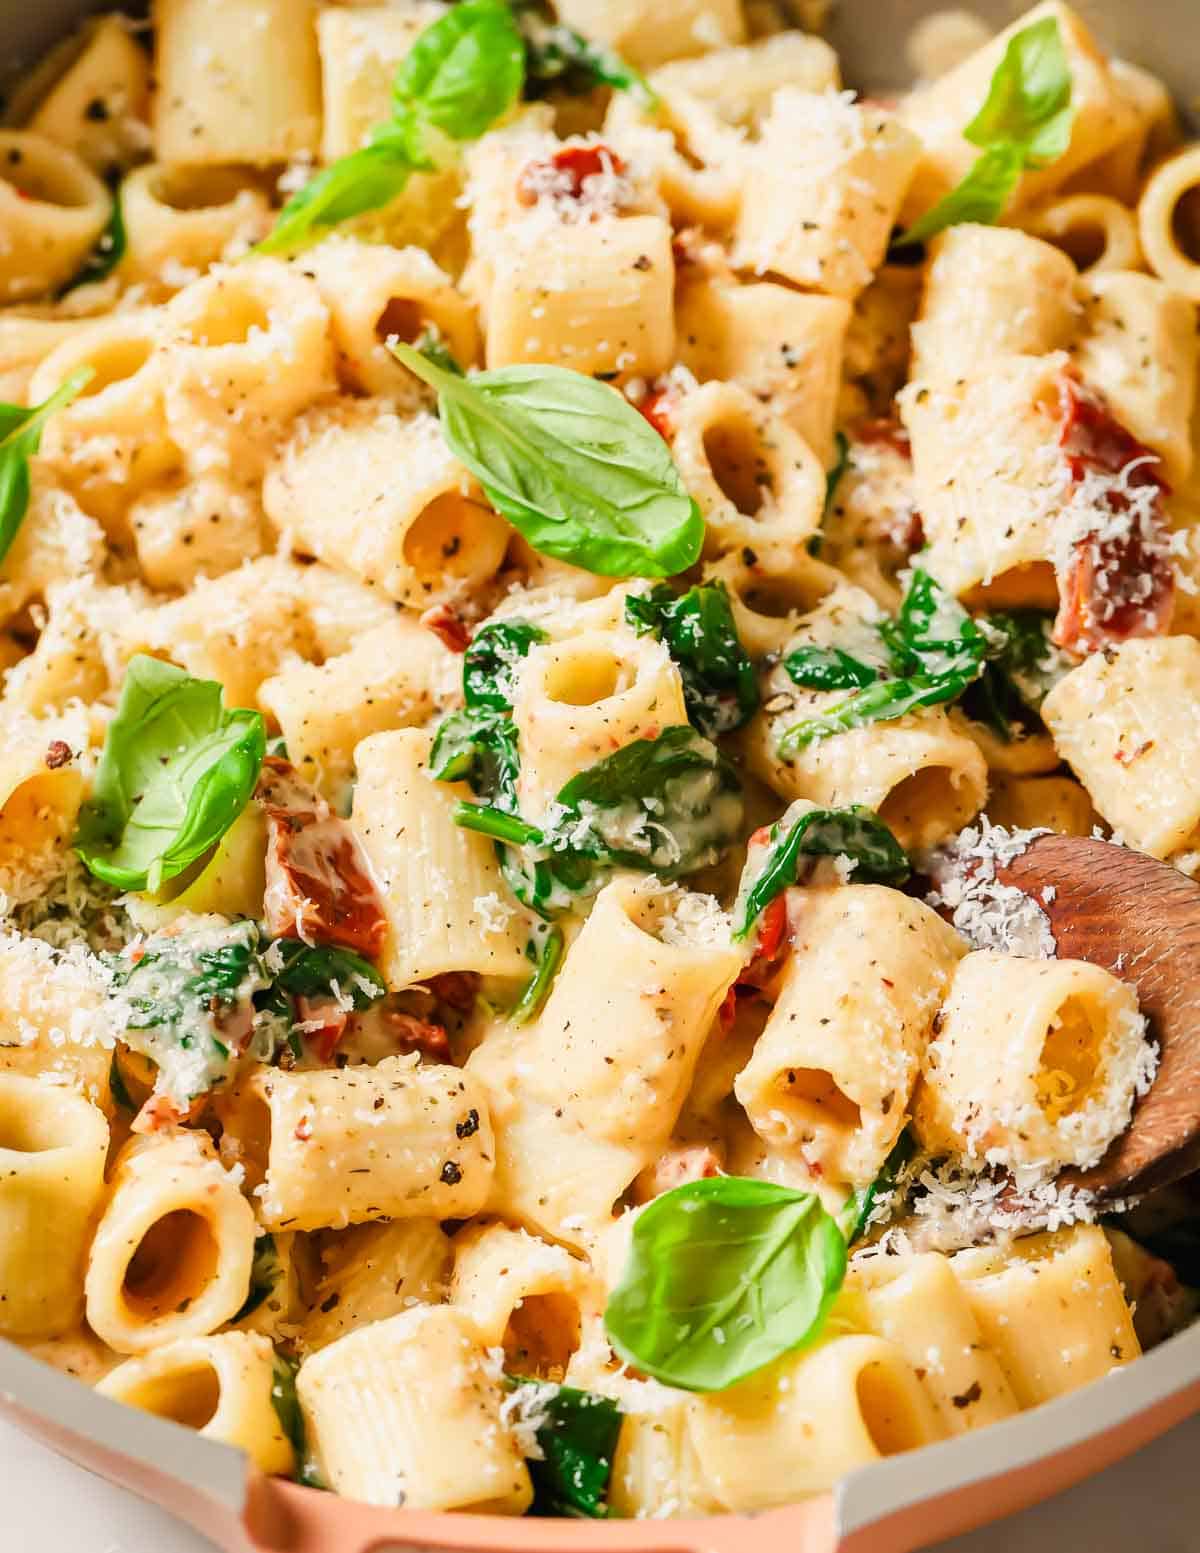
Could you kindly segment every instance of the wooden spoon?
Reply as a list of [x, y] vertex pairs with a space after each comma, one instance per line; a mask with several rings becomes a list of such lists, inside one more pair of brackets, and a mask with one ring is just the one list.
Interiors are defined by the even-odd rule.
[[[1038, 838], [1009, 863], [996, 865], [996, 878], [1029, 894], [1047, 914], [1060, 956], [1098, 964], [1134, 987], [1161, 1052], [1158, 1074], [1148, 1094], [1137, 1103], [1130, 1126], [1109, 1148], [1102, 1160], [1088, 1171], [1064, 1171], [1059, 1181], [1095, 1192], [1100, 1199], [1140, 1195], [1200, 1169], [1200, 885], [1167, 864], [1126, 848], [1096, 839], [1049, 835]], [[1053, 897], [1047, 904], [1042, 891], [1053, 885]]]

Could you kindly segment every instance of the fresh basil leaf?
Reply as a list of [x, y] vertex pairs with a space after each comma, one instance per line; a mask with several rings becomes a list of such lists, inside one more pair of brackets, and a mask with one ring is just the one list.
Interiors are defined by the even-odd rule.
[[875, 682], [880, 678], [879, 668], [858, 659], [838, 648], [806, 644], [790, 651], [783, 660], [785, 669], [794, 683], [806, 688], [829, 690], [862, 688]]
[[575, 1388], [512, 1376], [507, 1384], [530, 1395], [532, 1415], [545, 1420], [535, 1429], [542, 1459], [530, 1458], [527, 1463], [535, 1494], [529, 1515], [603, 1518], [607, 1512], [604, 1504], [623, 1415], [613, 1399]]
[[886, 824], [870, 808], [854, 805], [841, 809], [814, 808], [793, 818], [790, 811], [771, 827], [764, 847], [750, 849], [734, 909], [734, 941], [743, 941], [748, 938], [762, 912], [779, 893], [797, 882], [801, 858], [846, 856], [854, 862], [853, 875], [858, 883], [903, 884], [910, 872], [908, 857]]
[[1026, 165], [1024, 153], [1017, 147], [1003, 142], [982, 153], [962, 181], [892, 242], [892, 248], [901, 248], [925, 242], [952, 225], [970, 223], [993, 225], [998, 221]]
[[258, 711], [224, 708], [220, 683], [195, 679], [177, 667], [140, 654], [130, 660], [115, 716], [110, 724], [96, 772], [92, 796], [82, 807], [75, 847], [89, 871], [107, 882], [125, 889], [156, 891], [197, 861], [217, 843], [240, 814], [254, 790], [265, 751], [265, 725]]
[[677, 877], [717, 861], [734, 837], [742, 815], [740, 787], [735, 770], [717, 748], [688, 725], [666, 727], [655, 739], [638, 739], [568, 780], [555, 800], [553, 832], [545, 839], [553, 848], [593, 857], [606, 866], [625, 866]]
[[464, 0], [423, 30], [396, 73], [392, 95], [398, 113], [408, 112], [456, 141], [477, 139], [511, 108], [520, 96], [525, 70], [525, 46], [509, 6], [502, 0]]
[[697, 584], [677, 598], [665, 583], [643, 595], [628, 594], [625, 605], [626, 620], [639, 635], [651, 633], [664, 642], [680, 673], [689, 721], [710, 739], [740, 728], [757, 710], [760, 698], [754, 666], [739, 638], [727, 591], [722, 583]]
[[519, 365], [459, 378], [441, 369], [411, 347], [398, 342], [391, 347], [398, 360], [438, 391], [440, 419], [449, 448], [479, 480], [492, 504], [538, 551], [603, 576], [671, 576], [698, 560], [704, 536], [704, 521], [673, 463], [668, 445], [619, 392], [589, 377], [560, 367]]
[[623, 1360], [672, 1387], [699, 1392], [722, 1391], [817, 1336], [846, 1273], [846, 1241], [835, 1219], [826, 1212], [818, 1196], [759, 1180], [721, 1176], [685, 1184], [660, 1195], [641, 1211], [634, 1224], [629, 1258], [604, 1314], [610, 1341]]
[[118, 188], [113, 194], [110, 216], [95, 246], [86, 258], [75, 276], [63, 289], [60, 295], [64, 296], [82, 285], [93, 283], [106, 278], [117, 266], [124, 256], [127, 248], [127, 236], [123, 215], [120, 193]]
[[464, 653], [463, 674], [464, 697], [468, 708], [486, 707], [499, 711], [511, 711], [519, 665], [533, 646], [550, 640], [545, 631], [520, 618], [484, 624], [475, 634]]
[[962, 134], [983, 151], [962, 181], [894, 241], [893, 249], [924, 242], [950, 225], [966, 222], [992, 224], [999, 220], [1024, 170], [1046, 166], [1061, 157], [1069, 146], [1074, 115], [1071, 71], [1056, 17], [1045, 17], [1014, 34], [993, 74], [985, 102]]
[[463, 369], [446, 345], [439, 329], [433, 324], [429, 324], [414, 341], [414, 348], [428, 360], [442, 370], [460, 377], [466, 376]]
[[387, 993], [386, 983], [376, 967], [362, 956], [344, 947], [333, 945], [311, 946], [295, 939], [279, 939], [273, 947], [281, 963], [273, 974], [276, 986], [291, 997], [332, 997], [339, 991], [343, 998], [350, 998], [356, 1010], [361, 1011], [371, 1006]]
[[383, 207], [403, 191], [413, 171], [413, 163], [404, 144], [385, 138], [335, 161], [321, 171], [285, 204], [271, 232], [253, 250], [260, 254], [292, 253], [317, 239], [328, 229], [365, 212]]
[[1014, 33], [991, 79], [988, 95], [974, 119], [963, 129], [964, 138], [985, 149], [997, 143], [1008, 142], [1023, 147], [1030, 166], [1044, 165], [1061, 157], [1069, 146], [1073, 118], [1071, 69], [1056, 17], [1048, 16]]
[[31, 493], [30, 460], [38, 452], [45, 424], [52, 415], [72, 403], [94, 375], [94, 368], [84, 367], [72, 373], [42, 404], [28, 408], [0, 402], [0, 562], [6, 556], [15, 539], [27, 512]]
[[600, 85], [629, 93], [645, 109], [652, 111], [658, 106], [658, 98], [644, 77], [612, 50], [590, 41], [571, 28], [550, 18], [539, 6], [521, 6], [518, 11], [518, 21], [526, 51], [524, 94], [526, 98], [537, 98], [556, 88], [576, 95], [584, 95]]
[[855, 1190], [848, 1199], [839, 1216], [839, 1220], [845, 1230], [847, 1246], [853, 1246], [865, 1233], [877, 1200], [892, 1190], [901, 1171], [916, 1155], [916, 1143], [912, 1134], [906, 1127], [893, 1146], [874, 1181], [864, 1189]]

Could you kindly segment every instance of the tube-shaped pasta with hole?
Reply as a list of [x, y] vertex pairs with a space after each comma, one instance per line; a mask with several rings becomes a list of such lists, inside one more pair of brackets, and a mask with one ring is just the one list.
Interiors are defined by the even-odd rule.
[[856, 1184], [873, 1180], [902, 1128], [935, 1015], [965, 947], [955, 931], [928, 907], [885, 887], [852, 885], [808, 889], [788, 896], [794, 946], [783, 972], [775, 1005], [733, 1089], [756, 1131], [772, 1147], [790, 1152], [816, 1178]]
[[1200, 688], [1200, 641], [1188, 635], [1130, 641], [1089, 657], [1060, 681], [1043, 704], [1043, 716], [1059, 751], [1087, 789], [1097, 809], [1125, 843], [1160, 859], [1180, 859], [1200, 849], [1200, 719], [1180, 715], [1180, 709], [1191, 705]]
[[168, 434], [164, 409], [162, 363], [157, 348], [162, 337], [162, 319], [154, 309], [145, 309], [98, 318], [75, 331], [44, 358], [30, 380], [31, 402], [42, 402], [74, 371], [89, 366], [94, 374], [76, 399], [50, 419], [43, 438], [42, 454], [57, 480], [118, 540], [130, 538], [126, 514], [132, 498], [179, 466], [180, 452]]
[[1091, 276], [1114, 270], [1139, 270], [1143, 262], [1136, 216], [1130, 208], [1108, 194], [1094, 193], [1078, 193], [1060, 196], [1028, 213], [1022, 220], [1022, 227], [1032, 235], [1059, 248], [1073, 260], [1082, 274]]
[[756, 563], [750, 565], [743, 554], [732, 553], [704, 567], [704, 581], [719, 582], [727, 589], [739, 636], [750, 655], [756, 659], [781, 650], [795, 634], [799, 617], [811, 612], [846, 582], [841, 572], [801, 550], [788, 571], [767, 572]]
[[986, 1344], [997, 1358], [1021, 1410], [1034, 1407], [1075, 1390], [1138, 1358], [1141, 1349], [1102, 1228], [1081, 1224], [1071, 1229], [1017, 1239], [1008, 1248], [986, 1247], [958, 1252], [949, 1263], [961, 1284]]
[[436, 1220], [424, 1218], [358, 1225], [339, 1234], [324, 1250], [322, 1275], [301, 1331], [304, 1352], [313, 1353], [356, 1329], [401, 1313], [417, 1303], [436, 1304], [446, 1299], [454, 1245]]
[[1053, 527], [1064, 500], [1065, 470], [1058, 441], [1061, 418], [1059, 395], [1061, 378], [1071, 359], [1064, 351], [1046, 354], [994, 356], [981, 373], [954, 381], [912, 382], [899, 395], [902, 417], [911, 437], [916, 500], [929, 546], [926, 566], [945, 586], [971, 603], [999, 608], [1057, 608], [1058, 594], [1053, 567]]
[[264, 236], [270, 224], [269, 203], [245, 169], [229, 167], [172, 167], [153, 162], [130, 173], [121, 183], [120, 200], [127, 241], [120, 271], [123, 281], [144, 286], [154, 295], [169, 295], [199, 276], [233, 250], [248, 246]]
[[272, 1398], [274, 1379], [274, 1349], [268, 1337], [256, 1333], [226, 1332], [215, 1336], [183, 1338], [163, 1344], [151, 1353], [127, 1360], [107, 1374], [96, 1388], [99, 1394], [194, 1429], [203, 1437], [245, 1450], [261, 1473], [289, 1475], [296, 1464], [293, 1449], [282, 1429]]
[[[8, 731], [0, 755], [0, 874], [6, 891], [21, 900], [36, 892], [38, 876], [44, 882], [46, 871], [73, 835], [86, 781], [87, 758], [86, 727], [76, 716], [14, 726]], [[60, 764], [47, 764], [47, 755], [58, 742], [68, 751]]]
[[1074, 357], [1083, 381], [1104, 394], [1116, 418], [1138, 440], [1160, 456], [1167, 481], [1174, 487], [1183, 483], [1191, 472], [1193, 461], [1191, 425], [1196, 398], [1198, 347], [1196, 305], [1156, 278], [1133, 272], [1114, 272], [1090, 276], [1081, 286], [1085, 326]]
[[305, 269], [312, 275], [330, 311], [339, 375], [344, 384], [354, 391], [386, 397], [406, 409], [417, 409], [423, 401], [417, 379], [389, 352], [386, 342], [393, 337], [410, 344], [431, 328], [464, 370], [475, 363], [479, 353], [479, 332], [473, 307], [428, 253], [419, 247], [398, 248], [334, 235], [305, 254]]
[[745, 163], [745, 146], [735, 127], [724, 121], [714, 106], [671, 84], [656, 87], [657, 105], [652, 111], [627, 93], [614, 93], [604, 123], [605, 141], [646, 177], [678, 226], [697, 226], [711, 232], [726, 232], [736, 218]]
[[126, 658], [142, 651], [175, 663], [196, 677], [219, 680], [224, 687], [226, 706], [254, 707], [260, 683], [276, 672], [292, 653], [305, 653], [311, 641], [302, 567], [280, 557], [267, 555], [217, 577], [199, 580], [185, 594], [164, 604], [149, 604], [133, 612], [118, 628], [119, 653]]
[[799, 1497], [825, 1492], [850, 1471], [898, 1453], [932, 1443], [946, 1433], [901, 1349], [874, 1335], [837, 1336], [787, 1358], [720, 1393], [690, 1401], [688, 1427], [693, 1449], [712, 1493], [724, 1511], [747, 1512], [793, 1503]]
[[735, 266], [761, 275], [772, 271], [797, 285], [852, 300], [869, 284], [884, 258], [888, 239], [921, 151], [920, 141], [891, 114], [873, 106], [855, 103], [835, 93], [806, 92], [787, 85], [776, 92], [763, 125], [752, 176], [745, 179], [731, 258]]
[[1046, 829], [1057, 834], [1087, 837], [1093, 834], [1098, 817], [1088, 792], [1080, 783], [1069, 777], [1050, 775], [1001, 775], [994, 776], [986, 810], [991, 823], [1013, 830]]
[[740, 0], [668, 0], [650, 12], [637, 0], [564, 0], [557, 11], [561, 20], [592, 38], [608, 44], [640, 69], [648, 69], [685, 56], [705, 54], [708, 50], [741, 43], [747, 34]]
[[312, 0], [155, 0], [155, 78], [154, 145], [157, 161], [169, 164], [271, 164], [318, 152], [321, 121], [321, 85]]
[[7, 622], [53, 583], [102, 570], [105, 553], [104, 532], [79, 506], [72, 496], [52, 481], [49, 469], [39, 458], [31, 461], [32, 491], [26, 515], [6, 555], [0, 563], [0, 621]]
[[540, 822], [569, 778], [634, 741], [656, 737], [667, 727], [688, 723], [680, 675], [665, 646], [650, 637], [636, 637], [630, 629], [588, 630], [560, 641], [533, 646], [520, 666], [512, 707], [522, 759], [517, 791], [522, 812], [535, 823]]
[[73, 334], [90, 326], [92, 320], [77, 318], [45, 318], [0, 312], [0, 399], [8, 403], [21, 404], [31, 403], [28, 392], [29, 382], [41, 361]]
[[345, 795], [354, 767], [354, 749], [364, 738], [381, 731], [428, 723], [441, 691], [450, 683], [458, 662], [433, 633], [422, 628], [413, 617], [397, 615], [386, 623], [364, 632], [347, 652], [327, 658], [322, 664], [291, 662], [259, 687], [260, 705], [277, 721], [287, 746], [289, 759], [304, 778], [336, 801]]
[[[701, 1047], [741, 962], [740, 953], [689, 923], [679, 907], [683, 894], [650, 881], [620, 875], [600, 892], [591, 913], [568, 953], [539, 1019], [525, 1029], [493, 1033], [472, 1055], [466, 1068], [484, 1080], [497, 1124], [497, 1164], [491, 1208], [543, 1234], [578, 1247], [608, 1223], [613, 1205], [641, 1169], [662, 1153], [682, 1107]], [[621, 966], [620, 976], [597, 974], [597, 967]]]
[[272, 524], [291, 535], [295, 548], [359, 577], [399, 601], [420, 608], [489, 580], [501, 566], [511, 530], [486, 502], [477, 484], [448, 450], [437, 418], [427, 412], [401, 418], [385, 400], [347, 401], [302, 417], [269, 468], [263, 488], [264, 507]]
[[444, 972], [468, 970], [513, 981], [524, 981], [531, 971], [525, 951], [530, 935], [530, 919], [513, 906], [489, 840], [454, 823], [455, 804], [472, 796], [466, 784], [435, 781], [427, 771], [432, 738], [425, 728], [380, 732], [361, 742], [355, 752], [357, 777], [350, 821], [370, 862], [383, 899], [389, 929], [379, 962], [389, 986], [397, 991]]
[[109, 1130], [103, 1113], [75, 1090], [11, 1072], [0, 1072], [0, 1332], [10, 1337], [50, 1337], [75, 1327], [82, 1315], [85, 1262], [88, 1241], [102, 1199]]
[[1052, 17], [1056, 20], [1071, 76], [1071, 133], [1067, 149], [1047, 165], [1023, 172], [1009, 203], [1009, 210], [1018, 210], [1061, 187], [1078, 171], [1095, 163], [1136, 129], [1138, 114], [1077, 11], [1060, 0], [1044, 0], [946, 73], [902, 98], [898, 115], [921, 142], [921, 159], [900, 216], [905, 225], [924, 213], [963, 179], [979, 154], [962, 133], [987, 97], [991, 79], [1013, 35], [1037, 21]]
[[216, 269], [182, 289], [164, 308], [165, 339], [162, 360], [168, 432], [189, 459], [192, 473], [219, 472], [249, 484], [261, 473], [282, 427], [312, 403], [333, 390], [336, 382], [328, 309], [314, 283], [296, 268], [271, 258], [259, 257]]
[[54, 294], [76, 275], [106, 226], [113, 202], [105, 186], [79, 157], [43, 136], [27, 131], [0, 130], [0, 230], [5, 235], [0, 256], [0, 303], [24, 301]]
[[863, 1294], [869, 1325], [880, 1336], [895, 1344], [912, 1366], [935, 1409], [945, 1434], [952, 1436], [979, 1429], [1016, 1413], [1018, 1408], [1010, 1386], [994, 1354], [984, 1344], [976, 1318], [948, 1259], [935, 1251], [920, 1255], [863, 1259], [851, 1274], [847, 1286]]
[[435, 0], [414, 0], [400, 8], [381, 5], [342, 9], [324, 7], [317, 13], [316, 24], [323, 86], [322, 160], [328, 164], [363, 147], [371, 130], [390, 116], [393, 77], [421, 31], [440, 14]]
[[1180, 204], [1200, 187], [1200, 147], [1190, 146], [1168, 159], [1149, 178], [1138, 205], [1138, 222], [1143, 252], [1152, 270], [1176, 292], [1194, 302], [1200, 302], [1200, 231], [1192, 222], [1187, 247], [1181, 235], [1189, 224]]
[[123, 16], [111, 14], [86, 22], [77, 37], [63, 46], [73, 54], [42, 97], [27, 127], [72, 151], [101, 177], [111, 176], [116, 169], [124, 168], [145, 152], [150, 101], [150, 60]]
[[584, 1324], [599, 1319], [605, 1293], [589, 1264], [560, 1246], [500, 1223], [476, 1223], [455, 1237], [455, 1264], [450, 1289], [450, 1302], [471, 1316], [488, 1347], [503, 1347], [509, 1373], [561, 1382], [582, 1339]]
[[87, 1323], [112, 1348], [126, 1354], [144, 1354], [172, 1339], [207, 1335], [236, 1314], [248, 1292], [255, 1236], [254, 1214], [234, 1180], [221, 1166], [205, 1133], [176, 1129], [132, 1140], [118, 1156], [109, 1195], [89, 1253], [85, 1286]]
[[1008, 1166], [1089, 1166], [1128, 1125], [1134, 1099], [1147, 1080], [1147, 1050], [1135, 990], [1100, 966], [1077, 960], [1038, 960], [977, 950], [959, 964], [941, 1014], [938, 1034], [924, 1053], [922, 1080], [914, 1105], [913, 1124], [921, 1144], [934, 1154], [953, 1153]]
[[933, 241], [920, 309], [912, 330], [912, 378], [946, 383], [984, 371], [995, 356], [1038, 356], [1070, 346], [1079, 324], [1079, 307], [1074, 294], [1078, 274], [1072, 259], [1051, 244], [1012, 228], [965, 224], [951, 227]]
[[[832, 461], [834, 423], [841, 378], [844, 339], [851, 315], [851, 304], [840, 298], [807, 295], [769, 281], [737, 285], [703, 277], [689, 282], [685, 268], [679, 285], [676, 316], [680, 361], [702, 381], [716, 380], [733, 383], [770, 405], [772, 413], [797, 432], [824, 466]], [[774, 348], [763, 350], [764, 339]]]
[[504, 1393], [501, 1380], [489, 1364], [482, 1336], [466, 1313], [446, 1305], [416, 1307], [348, 1334], [303, 1362], [297, 1380], [297, 1392], [317, 1455], [334, 1490], [350, 1498], [390, 1507], [521, 1515], [533, 1497], [528, 1470], [500, 1411]]
[[0, 1077], [12, 1074], [62, 1084], [78, 1090], [108, 1115], [113, 1105], [109, 1080], [114, 1035], [104, 976], [92, 957], [60, 954], [39, 938], [10, 935], [0, 941]]
[[[751, 770], [783, 797], [837, 806], [858, 802], [878, 811], [907, 849], [934, 845], [966, 824], [983, 806], [987, 789], [986, 763], [974, 740], [956, 726], [943, 707], [927, 707], [895, 719], [874, 722], [810, 742], [783, 759], [778, 744], [786, 731], [845, 699], [845, 692], [807, 689], [794, 684], [782, 662], [769, 672], [764, 685], [764, 707], [748, 726], [742, 741]], [[796, 623], [785, 645], [837, 646], [870, 662], [878, 659], [877, 608], [864, 591], [845, 585], [828, 595], [816, 609]]]
[[710, 382], [681, 398], [671, 411], [673, 457], [683, 480], [705, 519], [705, 555], [710, 558], [750, 548], [763, 572], [790, 570], [803, 546], [819, 525], [824, 499], [825, 482], [823, 466], [806, 441], [744, 388], [732, 383]]
[[290, 1072], [266, 1069], [254, 1080], [271, 1113], [268, 1165], [260, 1220], [270, 1229], [303, 1230], [340, 1227], [386, 1217], [468, 1218], [488, 1200], [493, 1176], [493, 1139], [486, 1094], [480, 1081], [450, 1065], [419, 1064], [415, 1054], [332, 1071]]
[[775, 93], [785, 85], [816, 93], [841, 89], [842, 81], [837, 53], [825, 40], [811, 33], [790, 30], [762, 36], [744, 44], [719, 48], [693, 57], [672, 59], [652, 72], [655, 92], [678, 90], [709, 106], [729, 125], [754, 131], [769, 110]]
[[633, 213], [549, 228], [537, 221], [515, 225], [491, 262], [491, 281], [482, 306], [486, 321], [486, 363], [489, 368], [531, 362], [554, 364], [588, 374], [611, 374], [614, 382], [656, 377], [675, 362], [674, 275], [671, 226], [664, 216]]

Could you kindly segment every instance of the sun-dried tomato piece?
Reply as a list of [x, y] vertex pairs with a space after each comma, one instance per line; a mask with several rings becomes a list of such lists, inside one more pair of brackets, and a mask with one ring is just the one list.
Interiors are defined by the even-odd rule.
[[399, 1055], [417, 1052], [434, 1062], [447, 1063], [451, 1060], [451, 1049], [446, 1029], [441, 1025], [398, 1010], [386, 1010], [382, 1017], [392, 1036]]
[[896, 419], [889, 417], [866, 419], [854, 428], [853, 441], [869, 445], [885, 445], [907, 458], [911, 459], [911, 441], [907, 429]]
[[668, 1150], [657, 1160], [640, 1173], [635, 1182], [634, 1197], [638, 1203], [647, 1202], [667, 1191], [690, 1182], [712, 1178], [722, 1173], [722, 1162], [712, 1147], [697, 1144], [680, 1146]]
[[427, 979], [423, 984], [435, 998], [460, 1012], [469, 1012], [475, 1005], [480, 979], [479, 974], [474, 972], [452, 971], [435, 975]]
[[264, 915], [271, 936], [295, 936], [307, 943], [339, 944], [374, 959], [381, 950], [388, 929], [384, 906], [354, 832], [346, 821], [333, 813], [323, 798], [297, 776], [293, 766], [276, 756], [265, 759], [256, 794], [268, 821]]
[[1140, 442], [1117, 420], [1103, 396], [1082, 383], [1074, 373], [1065, 371], [1060, 380], [1061, 429], [1059, 439], [1077, 495], [1091, 495], [1095, 520], [1071, 545], [1069, 562], [1059, 570], [1060, 603], [1051, 638], [1059, 646], [1082, 654], [1132, 638], [1159, 635], [1168, 629], [1174, 602], [1175, 578], [1161, 498], [1170, 490], [1160, 472], [1158, 456]]
[[460, 614], [448, 604], [442, 603], [431, 607], [419, 616], [419, 624], [437, 636], [451, 652], [464, 653], [471, 640], [470, 629]]
[[341, 1007], [330, 998], [311, 998], [300, 996], [296, 999], [298, 1021], [302, 1027], [303, 1038], [323, 1063], [330, 1063], [347, 1027], [349, 1015], [347, 1010]]
[[517, 198], [523, 206], [533, 207], [544, 194], [559, 199], [580, 200], [590, 192], [587, 186], [590, 180], [608, 175], [622, 176], [625, 171], [625, 163], [617, 153], [602, 143], [564, 147], [549, 157], [531, 162], [524, 167], [517, 181]]

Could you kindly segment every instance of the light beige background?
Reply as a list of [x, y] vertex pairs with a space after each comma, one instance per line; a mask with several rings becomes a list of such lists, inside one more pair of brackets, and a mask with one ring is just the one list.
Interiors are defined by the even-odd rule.
[[[1010, 1521], [942, 1546], [936, 1553], [1200, 1553], [1200, 1418], [1195, 1419], [1097, 1480]], [[66, 1463], [0, 1421], [0, 1550], [4, 1553], [213, 1553], [211, 1544], [183, 1529], [160, 1511]]]

